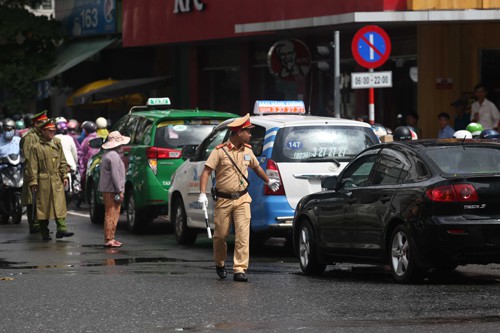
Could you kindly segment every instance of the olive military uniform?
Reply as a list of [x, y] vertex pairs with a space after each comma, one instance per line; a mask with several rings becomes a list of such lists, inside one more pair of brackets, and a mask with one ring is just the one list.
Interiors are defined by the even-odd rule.
[[[56, 220], [58, 234], [65, 234], [67, 229], [66, 224], [66, 216], [67, 212], [64, 187], [63, 182], [67, 175], [69, 169], [65, 158], [60, 140], [57, 137], [49, 141], [40, 136], [38, 143], [33, 145], [27, 153], [26, 182], [29, 188], [34, 185], [37, 186], [36, 209], [36, 215], [40, 228], [40, 232], [45, 239], [50, 239], [48, 226], [50, 218]], [[60, 238], [57, 234], [56, 238]]]
[[248, 177], [248, 167], [255, 168], [259, 166], [259, 162], [253, 153], [250, 145], [244, 143], [239, 150], [229, 141], [216, 147], [212, 152], [204, 165], [216, 171], [216, 187], [218, 198], [215, 204], [214, 215], [214, 220], [215, 228], [213, 240], [214, 254], [214, 261], [218, 267], [224, 267], [227, 251], [226, 237], [229, 235], [231, 220], [234, 224], [235, 236], [234, 262], [233, 269], [234, 273], [243, 273], [247, 270], [249, 263], [249, 247], [250, 225], [251, 214], [250, 209], [251, 198], [247, 191], [248, 184], [233, 164], [224, 150], [229, 154], [237, 166], [246, 177]]

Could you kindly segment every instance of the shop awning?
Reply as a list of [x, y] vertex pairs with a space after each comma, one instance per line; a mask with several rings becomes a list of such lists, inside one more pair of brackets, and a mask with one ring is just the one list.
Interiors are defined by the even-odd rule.
[[66, 45], [61, 46], [57, 53], [54, 67], [44, 76], [37, 79], [37, 81], [47, 80], [73, 67], [99, 52], [116, 41], [118, 38], [110, 39], [105, 39], [101, 38], [99, 39], [82, 40], [71, 42]]
[[93, 102], [136, 93], [139, 93], [164, 86], [171, 77], [155, 77], [153, 78], [145, 78], [125, 80], [118, 81], [109, 85], [78, 95], [73, 96], [73, 105], [85, 104]]

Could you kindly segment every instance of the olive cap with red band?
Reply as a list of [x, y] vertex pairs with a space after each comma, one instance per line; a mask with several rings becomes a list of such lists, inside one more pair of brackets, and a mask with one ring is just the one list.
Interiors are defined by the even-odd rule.
[[48, 119], [47, 121], [40, 126], [40, 128], [45, 130], [47, 129], [51, 129], [56, 130], [56, 123], [54, 119]]
[[40, 121], [46, 121], [48, 120], [47, 113], [49, 111], [45, 110], [41, 112], [36, 114], [32, 117], [32, 122], [33, 124]]
[[249, 129], [254, 127], [256, 126], [252, 125], [249, 119], [250, 115], [247, 113], [245, 116], [238, 118], [237, 117], [234, 121], [227, 125], [230, 130], [234, 132], [236, 132], [243, 129]]

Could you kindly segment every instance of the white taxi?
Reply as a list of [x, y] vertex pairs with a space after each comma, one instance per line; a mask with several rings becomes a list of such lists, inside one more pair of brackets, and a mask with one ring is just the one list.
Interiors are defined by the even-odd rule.
[[[257, 246], [270, 237], [285, 237], [290, 240], [295, 207], [303, 196], [321, 190], [321, 178], [336, 175], [363, 149], [380, 142], [369, 124], [351, 120], [306, 115], [303, 101], [256, 101], [253, 115], [250, 120], [255, 127], [251, 130], [252, 137], [250, 142], [254, 153], [268, 177], [281, 179], [281, 185], [278, 191], [272, 192], [253, 171], [249, 171], [249, 193], [252, 198], [251, 211], [251, 224], [252, 246]], [[183, 157], [187, 159], [172, 176], [169, 192], [169, 204], [170, 220], [174, 225], [177, 242], [181, 244], [193, 243], [197, 237], [197, 233], [206, 229], [204, 214], [201, 206], [197, 201], [199, 194], [199, 178], [209, 155], [216, 146], [228, 140], [229, 132], [227, 125], [233, 120], [228, 120], [215, 127], [199, 146], [188, 146], [183, 148]], [[209, 200], [208, 214], [211, 227], [213, 228], [213, 204], [210, 192], [214, 179], [213, 172], [207, 183], [207, 196]]]

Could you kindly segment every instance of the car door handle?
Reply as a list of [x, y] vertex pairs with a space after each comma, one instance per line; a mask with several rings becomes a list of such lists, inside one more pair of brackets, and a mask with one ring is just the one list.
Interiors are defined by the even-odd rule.
[[356, 202], [357, 201], [356, 198], [350, 198], [346, 201], [350, 204], [352, 204]]
[[382, 197], [381, 196], [380, 200], [382, 203], [386, 203], [386, 202], [390, 201], [390, 196], [388, 195], [386, 195]]

